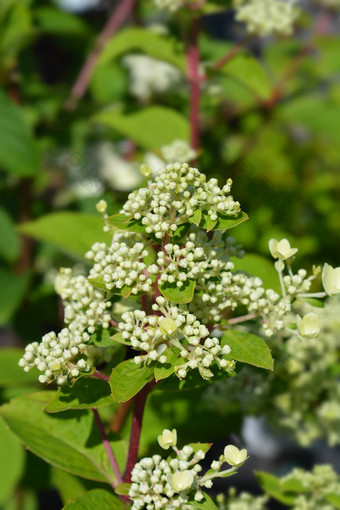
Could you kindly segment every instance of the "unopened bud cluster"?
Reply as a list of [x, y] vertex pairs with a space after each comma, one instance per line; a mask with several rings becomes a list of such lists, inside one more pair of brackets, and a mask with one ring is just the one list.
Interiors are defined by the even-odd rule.
[[221, 189], [216, 179], [211, 179], [207, 181], [205, 176], [196, 169], [191, 167], [186, 163], [167, 164], [149, 184], [147, 188], [142, 188], [130, 194], [123, 208], [126, 215], [142, 221], [147, 233], [154, 233], [157, 239], [162, 239], [164, 235], [173, 233], [181, 223], [188, 221], [198, 207], [206, 210], [211, 220], [216, 221], [219, 213], [232, 216], [238, 214], [240, 210], [240, 204], [234, 201], [230, 194], [232, 182], [230, 178]]
[[151, 290], [152, 280], [145, 275], [147, 267], [143, 260], [149, 253], [141, 239], [134, 234], [128, 234], [114, 233], [110, 247], [103, 243], [95, 243], [86, 255], [87, 259], [94, 262], [89, 274], [90, 281], [93, 279], [101, 278], [104, 286], [109, 292], [113, 289], [121, 289], [125, 286], [132, 288], [132, 294], [136, 294], [139, 292], [149, 293]]
[[186, 376], [188, 370], [197, 368], [203, 378], [208, 379], [214, 375], [208, 368], [215, 362], [223, 369], [232, 372], [235, 366], [234, 362], [226, 360], [224, 356], [230, 353], [230, 348], [226, 345], [222, 347], [218, 339], [209, 337], [209, 330], [197, 320], [196, 316], [188, 312], [185, 308], [181, 310], [178, 306], [172, 306], [164, 297], [158, 296], [153, 307], [154, 312], [161, 312], [163, 315], [148, 315], [144, 312], [139, 310], [124, 312], [118, 325], [120, 331], [125, 342], [134, 349], [146, 352], [134, 358], [136, 365], [149, 361], [158, 361], [164, 364], [167, 360], [167, 354], [171, 348], [179, 348], [179, 355], [183, 362], [176, 367], [176, 375], [181, 379]]
[[247, 30], [250, 34], [255, 34], [260, 36], [279, 35], [290, 35], [293, 31], [293, 27], [298, 15], [298, 11], [296, 7], [296, 0], [234, 0], [234, 5], [236, 9], [236, 20], [246, 24]]
[[105, 328], [109, 327], [111, 316], [109, 310], [111, 302], [106, 300], [103, 292], [93, 287], [83, 275], [73, 276], [70, 268], [62, 269], [56, 279], [56, 290], [63, 300], [64, 308], [64, 320], [68, 327], [62, 329], [58, 334], [51, 332], [43, 336], [41, 343], [33, 342], [26, 347], [24, 355], [18, 364], [27, 371], [36, 366], [41, 373], [38, 381], [45, 383], [54, 380], [60, 385], [64, 384], [68, 377], [76, 378], [83, 372], [87, 372], [91, 369], [87, 361], [86, 344], [89, 340], [90, 334], [95, 332], [95, 327], [99, 325]]
[[[246, 450], [239, 450], [232, 445], [228, 445], [218, 461], [213, 461], [209, 472], [202, 476], [202, 466], [198, 463], [203, 460], [206, 454], [203, 449], [195, 449], [188, 444], [179, 450], [177, 446], [177, 435], [176, 430], [171, 431], [166, 429], [158, 438], [159, 445], [166, 450], [172, 448], [177, 456], [173, 458], [162, 459], [161, 455], [155, 455], [141, 459], [134, 467], [132, 471], [132, 482], [129, 492], [129, 496], [133, 503], [130, 510], [148, 510], [161, 509], [174, 510], [178, 509], [185, 510], [193, 510], [191, 502], [204, 500], [202, 489], [212, 487], [214, 479], [227, 473], [233, 473], [248, 459]], [[225, 463], [232, 465], [230, 469], [224, 471], [220, 470]]]

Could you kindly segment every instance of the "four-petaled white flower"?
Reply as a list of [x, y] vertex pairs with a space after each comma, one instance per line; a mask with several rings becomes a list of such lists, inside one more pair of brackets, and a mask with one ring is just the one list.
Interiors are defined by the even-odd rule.
[[166, 450], [173, 446], [176, 446], [177, 442], [177, 432], [174, 428], [171, 432], [169, 429], [165, 429], [162, 434], [158, 436], [158, 442], [161, 447], [162, 448]]
[[247, 458], [247, 450], [245, 449], [239, 450], [236, 446], [232, 445], [229, 445], [225, 447], [224, 452], [224, 459], [229, 465], [234, 466], [239, 466], [244, 463]]
[[329, 296], [333, 296], [340, 293], [340, 267], [334, 268], [330, 265], [326, 263], [323, 268], [322, 273], [322, 281], [324, 289]]
[[177, 493], [186, 490], [190, 489], [193, 483], [194, 479], [194, 477], [190, 470], [186, 470], [184, 471], [178, 471], [173, 474], [168, 476], [168, 481], [173, 491]]
[[289, 241], [287, 239], [283, 239], [279, 241], [275, 239], [271, 239], [269, 242], [269, 249], [273, 258], [277, 258], [281, 260], [286, 260], [290, 258], [297, 253], [298, 249], [296, 248], [291, 248]]
[[308, 338], [314, 338], [318, 336], [320, 332], [320, 328], [318, 316], [313, 312], [306, 314], [302, 319], [298, 314], [297, 317], [297, 327], [299, 332], [301, 336]]

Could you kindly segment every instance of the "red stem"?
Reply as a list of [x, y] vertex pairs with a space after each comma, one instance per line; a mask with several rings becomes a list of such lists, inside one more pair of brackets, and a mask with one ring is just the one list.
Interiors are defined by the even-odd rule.
[[191, 145], [194, 150], [199, 149], [199, 114], [200, 92], [200, 86], [199, 63], [200, 61], [198, 44], [200, 25], [200, 21], [198, 17], [192, 19], [192, 22], [190, 39], [187, 50], [187, 62], [188, 70], [187, 75], [190, 86], [190, 114], [191, 136]]
[[118, 465], [111, 447], [110, 443], [108, 439], [103, 425], [97, 410], [98, 409], [92, 408], [92, 410], [96, 424], [100, 433], [104, 447], [105, 447], [109, 460], [115, 474], [117, 482], [111, 482], [114, 489], [118, 484], [124, 483], [120, 473]]
[[248, 37], [242, 41], [238, 43], [224, 56], [216, 62], [214, 63], [213, 68], [214, 70], [218, 70], [222, 67], [239, 53], [248, 43], [251, 39], [253, 37]]
[[131, 482], [131, 474], [132, 470], [136, 463], [138, 459], [138, 454], [141, 431], [142, 423], [143, 416], [147, 397], [150, 391], [155, 384], [155, 381], [152, 381], [145, 386], [135, 397], [133, 407], [132, 422], [130, 434], [130, 439], [128, 456], [126, 468], [124, 478], [124, 482], [129, 483]]
[[97, 370], [96, 370], [92, 373], [92, 377], [96, 377], [95, 378], [104, 380], [108, 382], [109, 382], [110, 378], [110, 377]]
[[100, 54], [109, 40], [120, 27], [133, 8], [136, 0], [119, 0], [118, 5], [114, 12], [111, 15], [107, 23], [98, 37], [92, 50], [86, 59], [84, 64], [71, 90], [71, 96], [66, 106], [70, 108], [74, 107], [79, 100], [83, 97], [87, 89], [93, 72]]

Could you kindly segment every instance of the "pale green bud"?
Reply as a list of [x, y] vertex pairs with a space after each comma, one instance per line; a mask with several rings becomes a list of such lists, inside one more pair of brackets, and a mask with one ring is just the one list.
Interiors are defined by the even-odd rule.
[[146, 165], [144, 164], [143, 163], [140, 167], [140, 172], [144, 177], [148, 179], [149, 178], [152, 176], [152, 169]]
[[318, 316], [313, 312], [306, 314], [302, 319], [298, 314], [296, 319], [297, 321], [297, 327], [299, 332], [301, 336], [308, 338], [314, 338], [318, 336], [320, 332], [320, 328]]
[[322, 273], [322, 281], [324, 289], [329, 296], [333, 296], [340, 293], [340, 267], [334, 268], [330, 265], [326, 263], [323, 268]]
[[291, 248], [289, 241], [287, 239], [283, 239], [279, 241], [275, 239], [271, 239], [269, 242], [269, 249], [273, 258], [277, 258], [281, 260], [285, 260], [290, 258], [297, 253], [298, 249], [296, 248]]
[[158, 436], [158, 442], [161, 447], [162, 448], [166, 450], [173, 446], [176, 446], [177, 442], [177, 432], [175, 428], [171, 431], [167, 429], [165, 429], [162, 434]]
[[159, 325], [160, 331], [164, 334], [171, 336], [178, 328], [177, 324], [172, 318], [168, 317], [161, 320]]
[[105, 200], [101, 200], [96, 204], [96, 208], [99, 213], [104, 214], [106, 213], [107, 207], [107, 202]]
[[168, 476], [168, 481], [173, 491], [177, 493], [181, 492], [181, 491], [190, 489], [194, 481], [194, 477], [192, 473], [188, 470], [184, 470], [186, 471], [178, 471], [173, 474]]
[[232, 445], [229, 445], [225, 447], [224, 452], [224, 459], [229, 465], [234, 466], [239, 466], [243, 464], [247, 458], [247, 450], [245, 449], [239, 450], [236, 446]]

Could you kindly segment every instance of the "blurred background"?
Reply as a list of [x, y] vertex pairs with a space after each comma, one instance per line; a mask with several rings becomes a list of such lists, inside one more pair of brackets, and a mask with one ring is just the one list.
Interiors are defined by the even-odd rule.
[[[122, 2], [109, 0], [0, 0], [0, 8], [0, 384], [1, 403], [26, 391], [37, 391], [34, 379], [16, 367], [24, 345], [61, 326], [61, 313], [53, 283], [59, 266], [85, 266], [83, 255], [90, 245], [101, 240], [101, 219], [94, 206], [101, 199], [107, 200], [109, 214], [119, 211], [129, 192], [144, 183], [138, 167], [144, 162], [156, 171], [182, 151], [181, 142], [189, 143], [189, 90], [181, 41], [186, 38], [186, 25], [156, 9], [151, 1], [138, 1], [119, 30], [103, 49], [97, 45], [96, 61], [84, 91], [81, 71], [107, 21]], [[268, 239], [286, 237], [299, 249], [298, 264], [309, 269], [324, 262], [339, 266], [340, 216], [340, 15], [335, 2], [305, 1], [294, 36], [281, 39], [251, 39], [244, 48], [248, 58], [214, 72], [210, 66], [246, 37], [243, 27], [236, 23], [228, 2], [219, 2], [203, 16], [200, 40], [201, 68], [208, 76], [201, 89], [200, 136], [197, 165], [202, 172], [223, 182], [230, 177], [234, 180], [233, 194], [251, 218], [232, 233], [250, 255], [238, 268], [256, 272], [260, 264], [267, 264]], [[275, 373], [268, 376], [255, 369], [244, 370], [237, 379], [195, 391], [198, 395], [170, 395], [166, 401], [155, 391], [148, 405], [142, 452], [152, 449], [158, 432], [170, 419], [179, 430], [182, 440], [215, 441], [215, 449], [226, 436], [248, 447], [252, 459], [229, 484], [256, 493], [259, 489], [252, 471], [265, 469], [282, 476], [294, 466], [310, 468], [315, 462], [330, 462], [339, 471], [340, 416], [339, 363], [340, 334], [339, 301], [326, 305], [324, 343], [315, 343], [308, 352], [288, 340], [285, 349], [273, 341], [277, 362]], [[6, 510], [62, 509], [62, 487], [78, 483], [77, 478], [52, 468], [21, 447], [13, 435], [13, 469], [5, 484], [0, 484], [0, 507]], [[5, 475], [8, 459], [0, 461], [0, 478]], [[298, 366], [291, 363], [300, 348]], [[0, 446], [9, 440], [0, 434]], [[282, 508], [274, 501], [268, 508]], [[16, 383], [9, 374], [17, 373]], [[157, 59], [158, 52], [167, 58]]]

